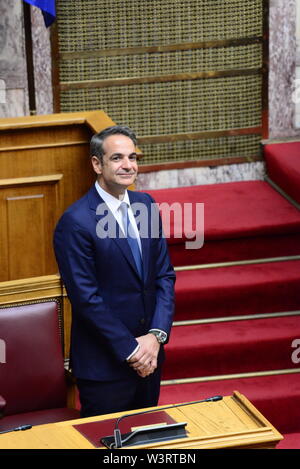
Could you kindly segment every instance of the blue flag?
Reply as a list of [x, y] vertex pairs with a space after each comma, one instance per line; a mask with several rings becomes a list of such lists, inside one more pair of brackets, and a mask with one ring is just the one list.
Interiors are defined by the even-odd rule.
[[43, 14], [44, 20], [46, 27], [49, 27], [55, 20], [56, 15], [55, 0], [23, 0], [28, 3], [41, 9]]

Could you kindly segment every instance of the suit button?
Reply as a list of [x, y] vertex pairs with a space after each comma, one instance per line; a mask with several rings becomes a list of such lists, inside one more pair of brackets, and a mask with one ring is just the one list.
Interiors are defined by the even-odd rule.
[[145, 318], [141, 318], [143, 319], [140, 319], [140, 324], [144, 325], [145, 323]]

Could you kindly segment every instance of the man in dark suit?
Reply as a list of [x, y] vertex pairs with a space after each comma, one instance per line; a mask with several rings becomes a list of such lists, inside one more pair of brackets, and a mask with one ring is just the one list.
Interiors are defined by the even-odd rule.
[[91, 142], [91, 161], [98, 179], [86, 195], [69, 207], [58, 222], [54, 237], [54, 248], [60, 272], [72, 306], [72, 316], [70, 362], [72, 370], [77, 379], [81, 406], [81, 415], [84, 417], [157, 405], [160, 387], [161, 367], [164, 357], [163, 344], [168, 341], [174, 310], [174, 292], [175, 274], [168, 255], [167, 244], [162, 232], [161, 221], [153, 200], [149, 194], [126, 190], [134, 183], [138, 171], [135, 135], [128, 127], [112, 126], [93, 136]]

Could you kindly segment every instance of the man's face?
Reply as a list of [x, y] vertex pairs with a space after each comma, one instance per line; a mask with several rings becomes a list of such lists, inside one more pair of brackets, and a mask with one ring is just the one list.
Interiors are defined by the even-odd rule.
[[98, 175], [98, 181], [101, 187], [113, 196], [118, 197], [123, 193], [127, 187], [134, 183], [138, 170], [136, 150], [134, 144], [130, 138], [121, 134], [111, 135], [104, 140], [103, 145], [104, 154], [102, 164], [97, 157], [92, 156], [92, 163], [95, 171]]

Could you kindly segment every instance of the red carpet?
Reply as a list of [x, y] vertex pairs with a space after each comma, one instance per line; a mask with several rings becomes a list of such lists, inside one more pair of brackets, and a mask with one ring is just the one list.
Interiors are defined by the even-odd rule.
[[[175, 321], [187, 321], [186, 325], [174, 326], [166, 352], [167, 357], [163, 372], [164, 383], [161, 390], [160, 404], [187, 402], [219, 394], [231, 396], [235, 389], [245, 395], [286, 438], [280, 443], [279, 448], [300, 448], [300, 365], [292, 360], [292, 341], [300, 336], [300, 259], [278, 259], [274, 262], [266, 262], [266, 259], [300, 255], [300, 211], [265, 182], [259, 181], [241, 182], [150, 191], [158, 203], [204, 203], [204, 246], [198, 250], [185, 249], [186, 236], [177, 237], [182, 230], [182, 221], [171, 218], [171, 232], [168, 241], [174, 266], [194, 266], [200, 264], [201, 268], [177, 271]], [[299, 315], [270, 317], [271, 313], [295, 312]], [[244, 261], [242, 265], [225, 265], [229, 261]], [[240, 315], [240, 320], [223, 321], [222, 317], [233, 318]], [[196, 319], [205, 319], [206, 323], [198, 324], [190, 323]], [[246, 263], [252, 259], [262, 259], [258, 264]], [[221, 266], [211, 265], [220, 262], [225, 264]], [[183, 384], [186, 379], [194, 382]], [[258, 314], [267, 316], [262, 318]]]
[[288, 255], [290, 256], [300, 254], [300, 233], [295, 234], [258, 236], [219, 240], [209, 240], [205, 234], [204, 245], [200, 250], [186, 250], [184, 243], [180, 244], [170, 244], [169, 249], [173, 265], [180, 266], [195, 264], [204, 264], [220, 262], [226, 262], [250, 259], [278, 257]]
[[300, 449], [300, 433], [291, 433], [285, 435], [283, 440], [277, 445], [277, 449]]
[[273, 182], [274, 182], [282, 189], [293, 199], [300, 204], [300, 142], [291, 142], [287, 143], [269, 144], [264, 146], [264, 154], [266, 162], [268, 175]]
[[[235, 239], [240, 237], [294, 233], [299, 233], [300, 223], [300, 212], [295, 208], [279, 194], [272, 189], [265, 181], [245, 181], [237, 182], [187, 187], [149, 191], [158, 203], [166, 202], [170, 204], [177, 202], [181, 204], [188, 203], [204, 203], [205, 219], [205, 240], [214, 240]], [[179, 244], [178, 237], [182, 231], [182, 226], [179, 219], [171, 220], [171, 244]]]
[[[300, 337], [300, 321], [299, 316], [269, 318], [206, 324], [182, 326], [174, 326], [169, 343], [166, 347], [167, 364], [163, 375], [163, 379], [170, 379], [229, 374], [278, 369], [295, 368], [300, 365], [293, 364], [291, 360], [292, 351], [291, 344], [293, 338]], [[223, 345], [226, 340], [226, 347]]]
[[[186, 203], [204, 203], [204, 246], [200, 249], [185, 249], [186, 234], [183, 223], [179, 216], [170, 218], [170, 229], [166, 226], [166, 235], [170, 232], [169, 244], [172, 260], [175, 265], [185, 265], [201, 263], [218, 262], [266, 257], [272, 257], [285, 255], [300, 254], [300, 212], [279, 194], [273, 190], [268, 183], [261, 181], [248, 181], [244, 182], [238, 182], [178, 188], [170, 190], [166, 189], [153, 191], [149, 191], [159, 204], [165, 202], [169, 204], [178, 203], [182, 206]], [[193, 223], [187, 215], [186, 227], [190, 225], [195, 229], [196, 217], [193, 213]]]

